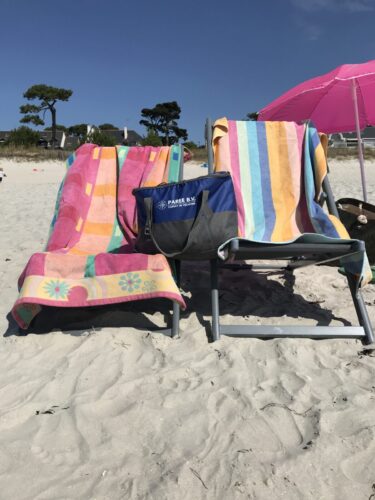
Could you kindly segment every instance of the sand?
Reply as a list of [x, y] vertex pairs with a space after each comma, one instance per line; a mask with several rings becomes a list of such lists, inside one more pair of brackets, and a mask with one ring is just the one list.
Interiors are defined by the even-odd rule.
[[[375, 492], [375, 351], [367, 350], [356, 340], [254, 340], [223, 338], [217, 343], [208, 343], [206, 330], [209, 317], [208, 266], [204, 263], [183, 265], [183, 289], [189, 308], [181, 320], [181, 337], [175, 341], [147, 329], [148, 322], [163, 324], [163, 315], [145, 304], [146, 317], [122, 310], [99, 315], [86, 322], [86, 326], [67, 327], [44, 334], [17, 335], [17, 329], [8, 314], [17, 295], [16, 281], [30, 255], [44, 247], [58, 186], [64, 172], [63, 163], [17, 163], [1, 160], [7, 176], [0, 186], [0, 438], [0, 500], [46, 499], [166, 499], [171, 500], [226, 499], [369, 499]], [[296, 271], [294, 284], [284, 273], [223, 272], [221, 279], [221, 303], [223, 322], [289, 324], [357, 324], [345, 279], [334, 268], [322, 267]], [[336, 196], [360, 196], [359, 170], [355, 161], [331, 162], [332, 183]], [[372, 285], [363, 290], [371, 320], [375, 324], [375, 293]], [[370, 201], [375, 202], [375, 163], [367, 163]], [[188, 177], [206, 172], [197, 165], [186, 164]]]

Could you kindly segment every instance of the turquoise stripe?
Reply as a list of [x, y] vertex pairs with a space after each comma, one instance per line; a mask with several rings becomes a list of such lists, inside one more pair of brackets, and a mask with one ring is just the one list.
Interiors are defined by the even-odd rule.
[[85, 278], [90, 277], [94, 277], [95, 275], [95, 255], [90, 255], [87, 257], [84, 275]]
[[307, 126], [306, 128], [305, 145], [305, 184], [306, 200], [311, 222], [316, 232], [332, 237], [336, 238], [340, 237], [334, 225], [326, 215], [324, 211], [315, 200], [315, 181], [314, 177], [315, 167], [315, 153], [316, 147], [320, 146], [319, 136], [317, 142], [316, 137], [318, 135], [317, 131]]
[[237, 127], [238, 149], [240, 170], [241, 182], [241, 187], [242, 197], [244, 201], [244, 226], [245, 236], [248, 238], [253, 238], [254, 228], [252, 192], [251, 165], [249, 155], [249, 145], [246, 122], [242, 121], [243, 122], [237, 122]]
[[129, 151], [129, 147], [127, 146], [121, 146], [117, 148], [117, 153], [119, 168], [119, 172], [121, 172], [123, 166]]
[[[114, 221], [112, 234], [110, 242], [107, 248], [107, 253], [118, 248], [121, 246], [124, 236], [121, 228], [118, 221], [118, 217], [116, 216]], [[129, 150], [129, 146], [121, 146], [117, 148], [118, 168], [119, 168], [118, 179], [120, 174], [128, 154]], [[118, 190], [118, 185], [117, 188]]]
[[265, 220], [263, 208], [262, 182], [261, 177], [260, 159], [258, 145], [257, 126], [256, 122], [246, 121], [247, 127], [248, 145], [250, 160], [250, 165], [252, 182], [251, 186], [252, 190], [252, 204], [254, 224], [254, 240], [262, 241], [265, 228]]
[[177, 144], [172, 146], [171, 145], [171, 149], [169, 163], [168, 178], [168, 182], [177, 182], [179, 179], [180, 166], [181, 160], [181, 156], [183, 149], [181, 145]]

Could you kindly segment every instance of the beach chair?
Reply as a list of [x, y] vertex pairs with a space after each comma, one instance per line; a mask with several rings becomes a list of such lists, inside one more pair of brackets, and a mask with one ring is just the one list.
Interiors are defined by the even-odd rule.
[[27, 329], [37, 314], [46, 306], [69, 308], [78, 308], [104, 305], [155, 298], [165, 298], [173, 301], [173, 316], [172, 327], [162, 330], [166, 334], [176, 336], [178, 332], [179, 309], [186, 307], [178, 288], [178, 276], [174, 277], [167, 259], [162, 255], [146, 255], [134, 252], [134, 244], [137, 232], [136, 204], [132, 189], [142, 186], [153, 186], [163, 182], [177, 181], [182, 178], [183, 160], [182, 146], [160, 147], [101, 147], [91, 144], [84, 144], [67, 161], [67, 172], [58, 192], [55, 210], [45, 251], [32, 255], [19, 279], [19, 296], [12, 310], [12, 314], [21, 329]]
[[[218, 272], [222, 264], [220, 259], [211, 260], [212, 337], [214, 341], [225, 335], [240, 337], [272, 338], [277, 337], [342, 338], [359, 338], [365, 343], [374, 342], [374, 335], [360, 288], [372, 279], [363, 241], [350, 240], [347, 232], [340, 221], [328, 178], [326, 157], [317, 131], [309, 124], [299, 125], [289, 122], [230, 121], [224, 118], [216, 121], [213, 126], [209, 119], [206, 123], [209, 173], [216, 171], [231, 171], [237, 201], [239, 222], [238, 237], [223, 244], [218, 252], [226, 262], [223, 267], [238, 267], [237, 260], [282, 260], [283, 264], [242, 264], [242, 268], [282, 269], [291, 270], [305, 266], [328, 263], [340, 260], [345, 269], [349, 287], [360, 326], [330, 326], [220, 325]], [[323, 203], [327, 204], [329, 215], [322, 208]]]

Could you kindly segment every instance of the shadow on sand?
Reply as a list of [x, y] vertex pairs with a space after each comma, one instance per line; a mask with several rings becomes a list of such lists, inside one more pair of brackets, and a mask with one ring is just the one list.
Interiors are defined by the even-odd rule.
[[[323, 308], [318, 300], [307, 300], [302, 295], [294, 293], [295, 276], [292, 272], [284, 270], [279, 271], [257, 272], [247, 269], [237, 271], [222, 269], [220, 273], [220, 315], [228, 314], [234, 317], [256, 316], [260, 318], [273, 318], [286, 316], [290, 318], [304, 318], [312, 320], [319, 326], [327, 326], [333, 321], [340, 321], [345, 327], [352, 324], [345, 319], [336, 316], [328, 309]], [[8, 327], [3, 336], [24, 335], [30, 333], [45, 334], [57, 329], [75, 336], [86, 334], [88, 329], [99, 330], [106, 327], [130, 327], [142, 330], [164, 333], [166, 326], [170, 326], [172, 303], [164, 299], [152, 299], [152, 300], [82, 308], [64, 308], [44, 307], [28, 330], [20, 330], [11, 315], [7, 315]], [[181, 286], [188, 309], [180, 314], [184, 319], [195, 313], [199, 322], [205, 328], [208, 339], [210, 336], [210, 315], [211, 315], [209, 266], [207, 262], [184, 262], [182, 266], [182, 281]], [[164, 326], [157, 325], [150, 317], [157, 313], [163, 314]]]

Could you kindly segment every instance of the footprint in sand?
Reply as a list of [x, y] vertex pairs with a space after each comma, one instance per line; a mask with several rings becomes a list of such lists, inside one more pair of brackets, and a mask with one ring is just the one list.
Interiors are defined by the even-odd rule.
[[75, 424], [74, 417], [67, 406], [52, 406], [44, 410], [37, 410], [35, 418], [38, 419], [39, 428], [37, 431], [31, 447], [32, 452], [42, 463], [57, 465], [75, 465], [82, 462], [85, 454], [86, 447], [83, 439]]
[[319, 435], [319, 412], [309, 410], [304, 413], [298, 413], [282, 404], [270, 403], [262, 408], [254, 417], [249, 419], [243, 426], [236, 431], [237, 436], [240, 440], [241, 447], [255, 451], [260, 451], [277, 452], [282, 455], [286, 455], [307, 450], [313, 445], [314, 441]]

